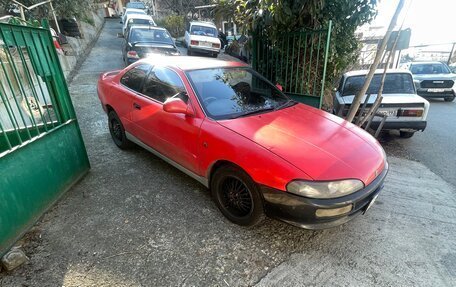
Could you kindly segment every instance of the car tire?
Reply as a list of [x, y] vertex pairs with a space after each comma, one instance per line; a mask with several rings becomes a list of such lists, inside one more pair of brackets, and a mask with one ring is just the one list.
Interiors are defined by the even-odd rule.
[[116, 145], [121, 149], [127, 149], [129, 148], [134, 144], [126, 138], [125, 130], [120, 119], [116, 113], [115, 111], [111, 110], [108, 114], [108, 124], [110, 133], [113, 140]]
[[400, 137], [403, 138], [411, 138], [414, 134], [416, 132], [412, 132], [400, 131]]
[[454, 100], [456, 96], [452, 96], [450, 97], [446, 97], [445, 96], [444, 101], [448, 102], [452, 102]]
[[211, 55], [211, 57], [216, 58], [218, 57], [218, 53], [215, 53]]
[[210, 185], [212, 197], [219, 209], [226, 218], [232, 222], [244, 226], [253, 226], [257, 225], [263, 221], [265, 217], [262, 197], [261, 197], [259, 189], [255, 182], [251, 179], [249, 175], [239, 168], [231, 165], [227, 165], [216, 170], [212, 177], [211, 183]]
[[187, 51], [187, 55], [189, 56], [193, 56], [193, 52], [188, 48]]

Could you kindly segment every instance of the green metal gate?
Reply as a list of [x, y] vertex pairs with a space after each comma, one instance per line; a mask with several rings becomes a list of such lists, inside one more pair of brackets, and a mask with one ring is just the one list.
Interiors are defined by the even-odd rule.
[[89, 162], [75, 114], [50, 31], [46, 29], [7, 24], [0, 24], [0, 255], [6, 251], [45, 211], [66, 190], [89, 170]]
[[330, 39], [332, 25], [331, 20], [327, 28], [318, 30], [305, 30], [289, 33], [285, 33], [279, 36], [274, 40], [269, 40], [266, 31], [260, 31], [255, 34], [253, 38], [253, 46], [252, 53], [253, 59], [252, 64], [253, 68], [274, 83], [280, 84], [287, 95], [300, 102], [316, 107], [321, 108], [323, 96]]

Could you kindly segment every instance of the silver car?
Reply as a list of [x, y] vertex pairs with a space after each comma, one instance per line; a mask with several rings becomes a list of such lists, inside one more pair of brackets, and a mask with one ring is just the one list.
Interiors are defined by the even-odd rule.
[[425, 98], [443, 98], [445, 101], [450, 102], [456, 98], [455, 87], [456, 74], [453, 74], [446, 64], [439, 62], [412, 62], [409, 67], [414, 79], [415, 85], [417, 89], [417, 94]]
[[[426, 120], [429, 109], [429, 102], [416, 94], [412, 74], [406, 70], [388, 70], [385, 79], [383, 91], [383, 98], [380, 106], [377, 112], [387, 116], [383, 130], [398, 130], [402, 138], [409, 138], [413, 136], [416, 131], [424, 131], [427, 124]], [[363, 85], [368, 71], [366, 70], [346, 72], [341, 79], [334, 97], [334, 114], [345, 117], [348, 112], [354, 98]], [[367, 91], [370, 95], [367, 106], [370, 107], [375, 102], [380, 85], [383, 70], [377, 70]], [[377, 129], [381, 121], [381, 117], [374, 117], [371, 127]], [[362, 101], [363, 104], [366, 98], [365, 95]]]

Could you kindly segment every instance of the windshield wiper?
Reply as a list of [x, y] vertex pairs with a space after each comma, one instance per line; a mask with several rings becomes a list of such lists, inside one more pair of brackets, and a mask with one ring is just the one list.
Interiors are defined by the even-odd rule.
[[292, 106], [298, 103], [299, 102], [292, 100], [290, 100], [284, 103], [285, 104], [280, 105], [273, 110], [277, 110]]
[[233, 119], [246, 116], [248, 115], [252, 115], [265, 112], [268, 111], [274, 110], [274, 108], [270, 107], [266, 107], [268, 108], [263, 108], [251, 111], [249, 111], [242, 113], [238, 115], [232, 116], [231, 119]]

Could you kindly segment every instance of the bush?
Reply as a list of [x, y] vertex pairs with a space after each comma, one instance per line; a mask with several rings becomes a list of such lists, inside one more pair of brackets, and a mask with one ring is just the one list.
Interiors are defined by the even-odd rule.
[[172, 36], [172, 37], [177, 38], [184, 35], [185, 27], [185, 20], [184, 16], [174, 15], [170, 15], [161, 20], [156, 21], [158, 26], [161, 26], [167, 29]]

